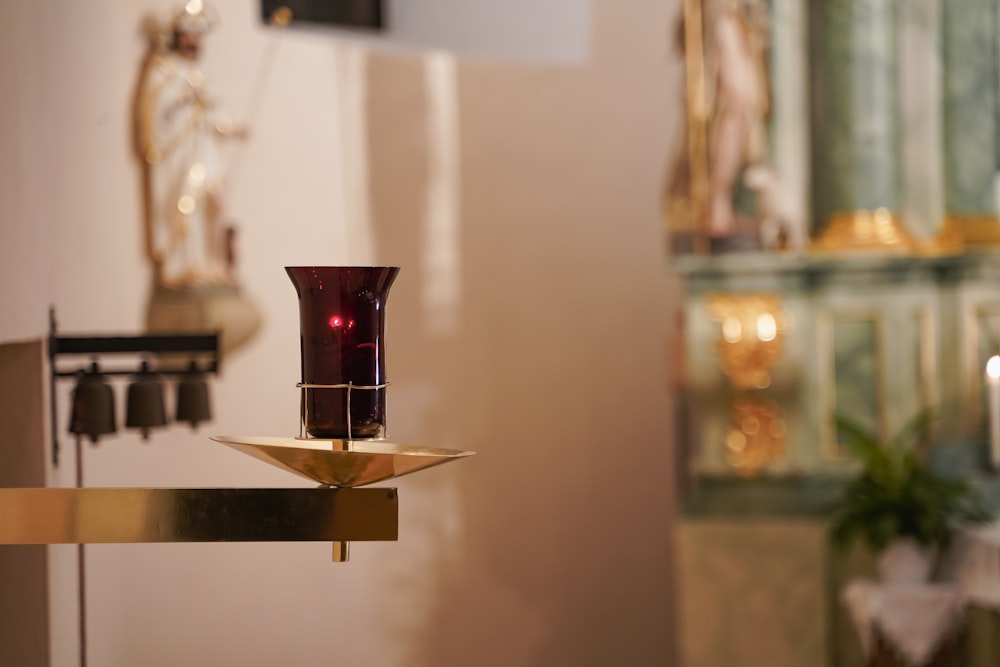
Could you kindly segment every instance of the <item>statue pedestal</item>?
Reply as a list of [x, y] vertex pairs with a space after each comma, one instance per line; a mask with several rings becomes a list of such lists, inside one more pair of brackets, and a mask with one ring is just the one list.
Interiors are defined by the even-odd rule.
[[178, 288], [154, 287], [148, 303], [146, 317], [147, 330], [151, 333], [173, 333], [220, 331], [221, 353], [227, 355], [246, 343], [255, 335], [261, 324], [261, 314], [255, 303], [243, 295], [236, 285], [212, 285]]

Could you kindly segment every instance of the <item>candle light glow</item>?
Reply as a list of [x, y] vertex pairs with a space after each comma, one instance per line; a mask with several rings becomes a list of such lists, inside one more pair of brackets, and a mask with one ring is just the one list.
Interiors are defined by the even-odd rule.
[[1000, 355], [994, 355], [988, 359], [986, 366], [986, 374], [990, 380], [1000, 381]]
[[994, 470], [1000, 471], [1000, 355], [992, 355], [986, 365], [986, 381], [988, 390], [987, 394], [989, 425], [990, 461]]

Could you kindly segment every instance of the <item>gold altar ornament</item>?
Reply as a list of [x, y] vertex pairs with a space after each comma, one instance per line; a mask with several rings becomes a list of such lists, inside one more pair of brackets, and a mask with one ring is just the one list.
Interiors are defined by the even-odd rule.
[[920, 243], [906, 230], [899, 217], [886, 208], [878, 208], [872, 211], [864, 210], [836, 213], [830, 216], [827, 226], [820, 235], [812, 244], [811, 250], [818, 252], [856, 251], [861, 250], [877, 250], [909, 254], [916, 252], [920, 247]]
[[749, 477], [756, 475], [765, 465], [784, 456], [787, 448], [787, 426], [781, 415], [779, 406], [773, 401], [743, 398], [733, 402], [731, 419], [732, 424], [725, 440], [726, 451], [725, 456], [727, 463], [742, 476]]
[[950, 213], [945, 216], [940, 237], [948, 239], [956, 239], [960, 246], [995, 246], [1000, 245], [1000, 221], [995, 214], [969, 215]]
[[781, 296], [774, 294], [717, 294], [707, 296], [708, 310], [713, 320], [719, 323], [720, 334], [716, 344], [722, 373], [728, 378], [733, 389], [740, 390], [765, 389], [771, 384], [771, 370], [781, 359], [783, 352], [783, 344], [787, 321]]

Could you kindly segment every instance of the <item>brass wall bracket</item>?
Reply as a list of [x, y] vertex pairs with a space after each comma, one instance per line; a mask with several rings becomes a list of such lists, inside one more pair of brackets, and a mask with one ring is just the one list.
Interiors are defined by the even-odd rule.
[[373, 541], [396, 541], [398, 537], [398, 496], [395, 488], [361, 488], [272, 488], [250, 489], [224, 488], [181, 489], [154, 488], [0, 488], [0, 544], [164, 543], [168, 542]]

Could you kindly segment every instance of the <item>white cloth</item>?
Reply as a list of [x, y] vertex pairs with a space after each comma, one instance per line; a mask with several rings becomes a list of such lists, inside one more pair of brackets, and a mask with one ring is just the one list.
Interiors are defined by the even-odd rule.
[[938, 647], [959, 627], [964, 611], [963, 596], [958, 586], [947, 583], [885, 585], [869, 580], [853, 580], [846, 585], [842, 593], [844, 601], [860, 639], [866, 656], [871, 655], [876, 628], [895, 651], [913, 665], [923, 665], [929, 661]]
[[218, 142], [231, 128], [229, 121], [217, 111], [197, 63], [168, 51], [155, 54], [147, 66], [140, 89], [139, 123], [140, 147], [148, 169], [150, 240], [151, 254], [159, 269], [158, 276], [160, 284], [173, 287], [200, 284], [215, 284], [228, 282], [228, 262], [220, 221], [223, 168]]
[[949, 579], [955, 581], [968, 603], [977, 606], [1000, 612], [1000, 522], [960, 532], [955, 542], [947, 574]]

